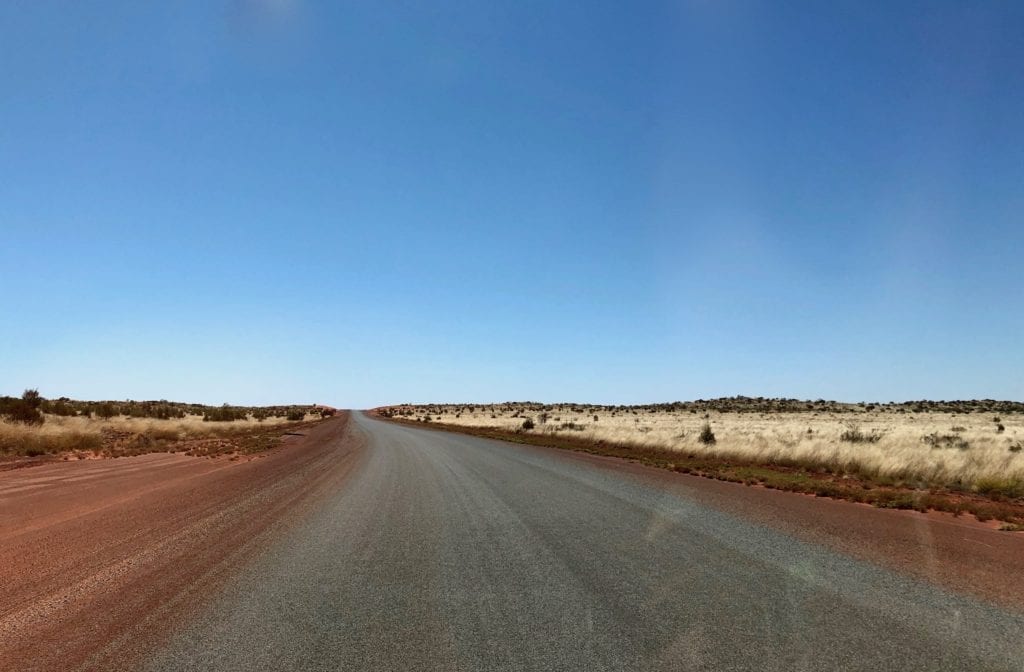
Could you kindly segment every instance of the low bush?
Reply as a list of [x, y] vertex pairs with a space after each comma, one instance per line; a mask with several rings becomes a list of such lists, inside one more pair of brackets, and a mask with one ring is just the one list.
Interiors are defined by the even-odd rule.
[[876, 432], [865, 433], [856, 427], [851, 427], [840, 434], [840, 440], [845, 442], [856, 443], [876, 443], [881, 439], [881, 435]]
[[941, 435], [937, 433], [933, 433], [922, 437], [922, 440], [934, 449], [951, 448], [961, 450], [968, 450], [970, 446], [969, 442], [956, 434], [949, 434]]
[[701, 443], [705, 445], [711, 445], [716, 443], [716, 437], [709, 423], [705, 423], [702, 428], [698, 438]]
[[45, 418], [39, 408], [42, 402], [36, 390], [26, 390], [20, 399], [11, 397], [0, 397], [0, 417], [12, 422], [30, 425], [42, 425]]
[[244, 420], [248, 417], [245, 410], [225, 404], [220, 407], [209, 409], [203, 413], [203, 420], [209, 422], [232, 422], [238, 420]]
[[997, 499], [1005, 497], [1006, 498], [1015, 499], [1024, 497], [1024, 483], [1011, 479], [989, 478], [982, 478], [977, 481], [975, 485], [976, 491], [980, 493]]
[[171, 428], [155, 428], [148, 431], [147, 435], [153, 439], [159, 441], [177, 441], [180, 437], [180, 433], [177, 429]]
[[47, 402], [43, 404], [40, 410], [46, 413], [62, 417], [68, 417], [76, 415], [76, 410], [63, 400], [56, 400], [58, 401]]
[[104, 402], [95, 406], [95, 415], [100, 418], [107, 419], [120, 415], [120, 408], [109, 402]]

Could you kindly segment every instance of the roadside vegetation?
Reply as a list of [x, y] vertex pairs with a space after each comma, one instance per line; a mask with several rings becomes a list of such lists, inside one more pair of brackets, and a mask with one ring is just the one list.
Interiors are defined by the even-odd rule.
[[532, 403], [425, 405], [403, 405], [376, 409], [380, 416], [524, 442], [636, 459], [646, 463], [705, 476], [870, 503], [888, 507], [975, 513], [980, 518], [994, 518], [1024, 524], [1024, 403], [991, 401], [915, 402], [896, 404], [845, 404], [837, 402], [739, 398], [640, 406], [547, 405]]
[[21, 458], [59, 457], [65, 459], [129, 456], [153, 452], [177, 452], [205, 456], [254, 453], [275, 446], [285, 433], [334, 414], [335, 410], [329, 407], [298, 405], [265, 407], [211, 406], [164, 401], [79, 401], [63, 398], [52, 400], [45, 399], [35, 390], [27, 390], [20, 398], [0, 397], [0, 466], [16, 462]]

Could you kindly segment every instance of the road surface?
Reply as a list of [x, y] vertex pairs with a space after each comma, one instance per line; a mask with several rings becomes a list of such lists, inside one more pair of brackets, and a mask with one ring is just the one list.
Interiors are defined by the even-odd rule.
[[[1024, 612], [951, 592], [704, 503], [697, 489], [689, 497], [627, 472], [600, 467], [566, 453], [390, 424], [353, 414], [353, 429], [367, 441], [345, 481], [319, 501], [317, 508], [242, 567], [160, 647], [146, 655], [141, 667], [152, 672], [186, 670], [871, 670], [1024, 670]], [[811, 511], [825, 503], [772, 492]]]

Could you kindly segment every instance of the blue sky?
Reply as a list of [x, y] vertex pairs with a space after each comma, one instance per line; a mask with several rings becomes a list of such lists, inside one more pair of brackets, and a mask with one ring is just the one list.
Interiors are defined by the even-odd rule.
[[267, 0], [263, 2], [6, 2], [0, 5], [0, 274], [4, 291], [0, 337], [0, 394], [37, 386], [45, 396], [245, 403], [316, 402], [356, 407], [407, 401], [571, 400], [622, 403], [743, 395], [862, 400], [1024, 397], [1024, 4], [1012, 2], [780, 2], [338, 3]]

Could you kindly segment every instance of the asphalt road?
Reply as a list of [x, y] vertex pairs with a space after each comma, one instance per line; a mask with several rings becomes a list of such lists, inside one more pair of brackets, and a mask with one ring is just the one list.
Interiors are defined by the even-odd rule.
[[216, 597], [146, 663], [149, 670], [934, 670], [1024, 670], [1024, 617], [795, 539], [628, 476], [597, 468], [552, 451], [388, 424], [355, 414], [354, 431], [366, 432], [368, 445], [348, 480], [313, 513], [235, 576]]

